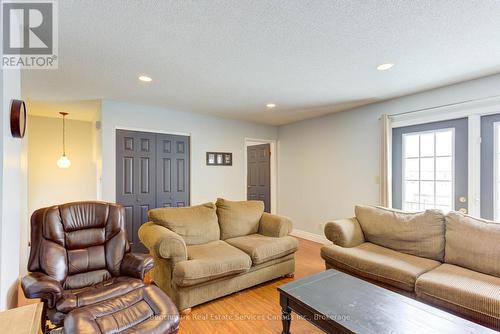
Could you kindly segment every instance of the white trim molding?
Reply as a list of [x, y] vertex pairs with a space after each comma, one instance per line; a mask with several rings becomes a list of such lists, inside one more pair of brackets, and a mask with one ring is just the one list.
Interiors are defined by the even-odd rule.
[[317, 234], [298, 229], [293, 229], [291, 233], [292, 236], [304, 239], [318, 243], [323, 244], [331, 244], [332, 242], [330, 241], [324, 236]]
[[426, 110], [412, 112], [399, 114], [389, 115], [392, 122], [392, 128], [402, 127], [407, 126], [427, 123], [448, 120], [468, 117], [471, 115], [478, 115], [482, 116], [486, 115], [495, 114], [500, 112], [500, 97], [496, 97], [488, 98], [481, 100], [449, 105], [433, 108]]

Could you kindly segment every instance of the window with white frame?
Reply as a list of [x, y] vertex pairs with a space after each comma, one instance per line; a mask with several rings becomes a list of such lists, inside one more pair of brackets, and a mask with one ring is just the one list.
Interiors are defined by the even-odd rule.
[[403, 156], [403, 161], [402, 210], [416, 211], [434, 208], [442, 210], [446, 212], [454, 209], [453, 199], [454, 189], [454, 129], [441, 129], [437, 130], [404, 134], [402, 142]]

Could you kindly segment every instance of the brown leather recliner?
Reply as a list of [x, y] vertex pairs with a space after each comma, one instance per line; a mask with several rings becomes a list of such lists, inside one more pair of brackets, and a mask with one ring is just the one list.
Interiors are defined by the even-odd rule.
[[131, 253], [125, 230], [125, 214], [123, 206], [102, 202], [76, 202], [40, 209], [34, 212], [31, 218], [31, 248], [28, 266], [29, 274], [22, 279], [22, 288], [27, 298], [42, 298], [46, 305], [48, 318], [54, 325], [61, 326], [66, 315], [72, 310], [122, 295], [143, 286], [144, 274], [153, 267], [153, 258], [146, 254], [137, 254]]

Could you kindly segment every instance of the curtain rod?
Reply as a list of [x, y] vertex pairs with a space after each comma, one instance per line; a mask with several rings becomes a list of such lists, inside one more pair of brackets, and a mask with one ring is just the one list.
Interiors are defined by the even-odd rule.
[[390, 114], [387, 116], [391, 117], [409, 114], [414, 113], [431, 110], [454, 106], [465, 104], [473, 102], [477, 102], [489, 100], [489, 99], [500, 98], [500, 95], [493, 95], [495, 96], [491, 96], [482, 98], [473, 99], [447, 104], [419, 109], [410, 111], [402, 112], [398, 113]]

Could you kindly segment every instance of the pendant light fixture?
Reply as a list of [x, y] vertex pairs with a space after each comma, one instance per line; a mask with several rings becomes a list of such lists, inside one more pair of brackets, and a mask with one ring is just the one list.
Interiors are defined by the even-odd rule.
[[62, 116], [63, 129], [62, 134], [63, 142], [62, 140], [63, 146], [63, 151], [62, 155], [57, 161], [57, 166], [64, 169], [68, 168], [72, 165], [71, 164], [70, 160], [67, 158], [65, 148], [65, 117], [69, 114], [66, 112], [59, 112]]

